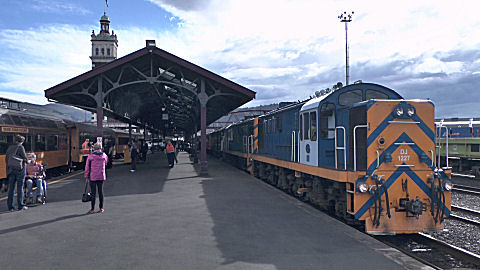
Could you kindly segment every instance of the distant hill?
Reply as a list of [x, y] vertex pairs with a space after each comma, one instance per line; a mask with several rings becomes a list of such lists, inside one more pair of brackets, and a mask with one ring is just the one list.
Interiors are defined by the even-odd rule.
[[73, 121], [78, 122], [82, 122], [86, 120], [88, 121], [92, 118], [92, 114], [90, 112], [70, 106], [56, 103], [53, 103], [44, 105], [40, 105], [28, 103], [25, 102], [21, 104], [21, 107], [29, 112], [41, 115], [46, 115]]

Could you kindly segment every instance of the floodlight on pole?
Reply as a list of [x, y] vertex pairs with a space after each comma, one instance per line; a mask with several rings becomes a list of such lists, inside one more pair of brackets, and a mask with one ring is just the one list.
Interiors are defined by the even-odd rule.
[[348, 34], [348, 29], [347, 24], [352, 21], [352, 18], [354, 13], [353, 11], [350, 13], [345, 12], [341, 13], [342, 14], [337, 17], [341, 20], [340, 21], [345, 23], [346, 50], [346, 85], [350, 84], [349, 83], [349, 63], [348, 44], [348, 37], [347, 32]]

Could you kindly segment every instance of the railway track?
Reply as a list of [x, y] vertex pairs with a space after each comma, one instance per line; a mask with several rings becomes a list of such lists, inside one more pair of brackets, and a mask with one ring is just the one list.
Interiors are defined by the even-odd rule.
[[448, 217], [451, 219], [459, 220], [460, 221], [474, 225], [479, 226], [480, 228], [480, 221], [477, 220], [480, 218], [480, 211], [470, 209], [463, 207], [453, 205], [452, 204], [451, 209], [457, 212], [461, 212], [462, 213], [467, 214], [467, 216], [472, 216], [478, 218], [476, 219], [472, 219], [464, 216], [461, 216], [456, 214], [452, 214]]
[[475, 187], [463, 185], [460, 185], [454, 184], [452, 191], [464, 193], [475, 195], [480, 195], [480, 189], [479, 187]]
[[473, 269], [480, 269], [480, 255], [468, 251], [450, 244], [424, 233], [420, 233], [412, 235], [380, 236], [375, 237], [380, 241], [410, 256], [435, 269], [454, 269], [458, 268]]

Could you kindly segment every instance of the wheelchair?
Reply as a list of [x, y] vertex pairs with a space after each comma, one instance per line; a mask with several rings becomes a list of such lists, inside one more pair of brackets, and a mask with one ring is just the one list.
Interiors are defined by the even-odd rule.
[[[42, 170], [39, 172], [39, 176], [26, 176], [25, 178], [24, 191], [25, 189], [24, 198], [24, 204], [27, 205], [38, 204], [36, 203], [45, 204], [47, 201], [47, 183], [45, 177], [43, 177], [43, 176], [44, 171], [45, 173], [46, 165], [42, 165]], [[38, 202], [37, 203], [36, 189], [38, 188], [37, 185], [37, 180], [41, 178], [42, 182], [43, 193], [40, 199], [42, 201]], [[28, 194], [28, 190], [27, 181], [30, 180], [33, 182], [32, 186], [33, 198], [33, 202], [29, 202]]]

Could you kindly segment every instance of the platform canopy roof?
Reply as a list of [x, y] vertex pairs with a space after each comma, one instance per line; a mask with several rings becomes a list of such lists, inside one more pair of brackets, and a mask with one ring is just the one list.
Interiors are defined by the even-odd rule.
[[255, 92], [163, 50], [156, 47], [152, 41], [147, 41], [146, 47], [45, 90], [45, 95], [49, 100], [78, 107], [93, 112], [97, 112], [97, 108], [103, 108], [104, 115], [126, 122], [131, 122], [135, 125], [142, 126], [146, 125], [149, 129], [159, 131], [167, 135], [181, 132], [192, 134], [200, 129], [200, 111], [202, 106], [206, 106], [206, 121], [207, 125], [211, 123], [254, 98]]

